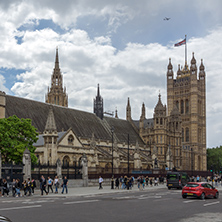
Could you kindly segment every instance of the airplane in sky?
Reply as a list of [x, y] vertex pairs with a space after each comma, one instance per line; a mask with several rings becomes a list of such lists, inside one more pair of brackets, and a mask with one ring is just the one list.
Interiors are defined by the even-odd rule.
[[171, 19], [169, 17], [165, 17], [164, 20], [167, 21]]

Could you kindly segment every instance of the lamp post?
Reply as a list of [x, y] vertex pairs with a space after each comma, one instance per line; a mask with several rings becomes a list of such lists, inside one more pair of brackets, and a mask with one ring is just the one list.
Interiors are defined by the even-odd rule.
[[129, 176], [129, 133], [128, 135], [128, 178]]
[[114, 189], [114, 181], [113, 168], [113, 138], [114, 128], [113, 125], [111, 129], [112, 139], [112, 172], [111, 185], [111, 189]]

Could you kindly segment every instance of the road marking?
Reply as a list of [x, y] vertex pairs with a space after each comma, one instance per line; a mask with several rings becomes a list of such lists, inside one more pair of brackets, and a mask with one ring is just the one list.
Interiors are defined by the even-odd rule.
[[137, 199], [143, 200], [143, 199], [156, 198], [154, 199], [158, 198], [162, 198], [162, 196], [145, 196], [147, 197], [142, 197]]
[[209, 203], [203, 205], [204, 207], [207, 206], [211, 205], [218, 204], [221, 202], [219, 201], [215, 202]]
[[[186, 201], [182, 201], [185, 203], [189, 203], [197, 201], [201, 201], [199, 200], [188, 200]], [[204, 199], [203, 201], [205, 201]]]
[[155, 201], [162, 201], [171, 199], [173, 198], [163, 198], [154, 200]]
[[21, 203], [26, 204], [40, 203], [45, 203], [56, 202], [53, 200], [37, 200], [35, 201], [26, 201]]
[[15, 210], [19, 209], [23, 209], [34, 208], [43, 206], [41, 205], [34, 205], [32, 206], [27, 206], [17, 207], [5, 208], [1, 208], [0, 211], [9, 210]]
[[65, 204], [78, 204], [83, 203], [96, 202], [100, 200], [87, 200], [85, 201], [80, 201], [68, 202], [62, 203]]

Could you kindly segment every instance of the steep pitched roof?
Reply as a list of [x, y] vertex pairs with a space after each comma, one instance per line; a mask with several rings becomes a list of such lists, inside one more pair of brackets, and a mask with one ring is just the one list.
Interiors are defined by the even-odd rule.
[[96, 139], [107, 140], [111, 141], [111, 132], [110, 130], [113, 125], [115, 131], [114, 132], [116, 139], [120, 142], [127, 142], [128, 132], [130, 135], [130, 141], [134, 144], [137, 140], [140, 144], [144, 144], [143, 142], [133, 127], [128, 121], [124, 120], [106, 117], [102, 120], [93, 113], [85, 112], [70, 108], [39, 102], [14, 96], [6, 95], [6, 118], [10, 116], [15, 115], [21, 118], [30, 118], [34, 127], [36, 127], [39, 133], [43, 133], [46, 124], [49, 111], [51, 106], [54, 114], [57, 132], [67, 131], [71, 127], [76, 136], [83, 138], [91, 138], [93, 132]]

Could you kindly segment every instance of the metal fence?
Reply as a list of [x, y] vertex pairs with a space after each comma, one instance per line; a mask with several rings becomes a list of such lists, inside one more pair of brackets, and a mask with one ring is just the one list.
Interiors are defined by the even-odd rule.
[[[39, 164], [33, 165], [32, 166], [32, 170], [31, 172], [32, 178], [39, 181], [42, 175], [47, 178], [48, 177], [54, 178], [57, 174], [57, 165], [55, 165], [43, 164], [37, 163]], [[82, 174], [81, 172], [82, 168], [79, 163], [78, 166], [75, 162], [74, 165], [68, 165], [70, 164], [62, 165], [62, 177], [66, 176], [68, 180], [69, 179], [82, 179]]]
[[6, 179], [8, 182], [12, 182], [14, 180], [12, 179], [16, 179], [18, 178], [21, 182], [23, 179], [23, 164], [19, 164], [5, 163], [6, 164], [2, 164], [2, 178]]

